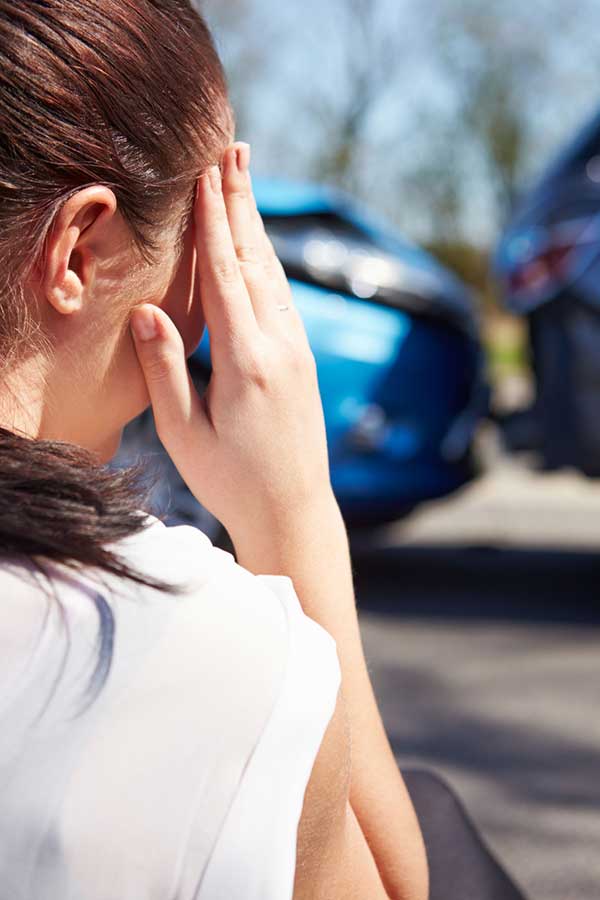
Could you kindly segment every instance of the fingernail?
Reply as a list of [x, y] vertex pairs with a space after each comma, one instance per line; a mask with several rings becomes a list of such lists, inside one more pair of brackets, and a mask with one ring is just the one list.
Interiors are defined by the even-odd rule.
[[218, 194], [221, 190], [221, 175], [219, 167], [215, 165], [211, 167], [208, 171], [208, 176], [211, 187], [214, 193]]
[[155, 316], [152, 308], [148, 306], [144, 306], [134, 310], [131, 316], [131, 326], [135, 337], [143, 342], [151, 340], [156, 337], [157, 331]]
[[240, 142], [236, 146], [236, 153], [237, 165], [240, 172], [245, 172], [249, 169], [251, 154], [251, 148], [248, 143]]

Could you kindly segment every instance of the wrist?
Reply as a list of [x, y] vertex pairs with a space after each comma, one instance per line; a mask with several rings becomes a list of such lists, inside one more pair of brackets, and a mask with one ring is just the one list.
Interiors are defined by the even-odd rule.
[[347, 548], [347, 536], [344, 522], [334, 492], [329, 488], [312, 497], [299, 505], [270, 512], [257, 521], [245, 521], [230, 535], [239, 564], [256, 574], [286, 574], [293, 577], [295, 571], [311, 551], [312, 546], [316, 541], [320, 546], [343, 545]]

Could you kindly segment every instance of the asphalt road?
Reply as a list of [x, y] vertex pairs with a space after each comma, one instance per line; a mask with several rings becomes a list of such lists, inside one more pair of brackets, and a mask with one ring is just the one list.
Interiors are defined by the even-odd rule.
[[497, 459], [489, 475], [458, 498], [431, 506], [407, 522], [398, 524], [355, 546], [353, 554], [362, 633], [368, 662], [388, 733], [400, 765], [425, 765], [444, 775], [458, 791], [490, 846], [532, 900], [599, 900], [600, 889], [600, 488], [574, 475], [538, 475], [519, 464]]

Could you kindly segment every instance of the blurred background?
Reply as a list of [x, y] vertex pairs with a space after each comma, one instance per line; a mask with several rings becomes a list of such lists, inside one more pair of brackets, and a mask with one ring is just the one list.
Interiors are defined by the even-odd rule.
[[490, 279], [489, 258], [519, 191], [540, 174], [540, 169], [599, 105], [600, 45], [600, 10], [595, 0], [534, 0], [526, 4], [513, 0], [431, 0], [426, 9], [416, 0], [306, 0], [301, 5], [255, 0], [208, 0], [200, 3], [215, 32], [228, 71], [240, 138], [252, 142], [254, 173], [313, 179], [345, 188], [457, 271], [476, 291], [485, 314], [484, 333], [494, 384], [527, 369], [527, 346], [521, 323], [502, 314]]
[[[289, 278], [315, 353], [328, 430], [332, 481], [350, 530], [361, 626], [368, 661], [390, 739], [400, 764], [426, 766], [443, 774], [457, 789], [487, 841], [532, 900], [590, 900], [600, 896], [600, 681], [597, 674], [600, 645], [600, 142], [600, 7], [596, 0], [429, 0], [311, 0], [285, 4], [267, 0], [201, 0], [228, 73], [239, 139], [252, 143], [252, 173], [259, 207]], [[175, 521], [193, 521], [227, 548], [224, 531], [189, 495], [163, 457], [167, 474], [157, 498]], [[160, 451], [147, 414], [128, 428], [121, 456]], [[210, 378], [210, 348], [207, 335], [189, 365], [199, 388]]]

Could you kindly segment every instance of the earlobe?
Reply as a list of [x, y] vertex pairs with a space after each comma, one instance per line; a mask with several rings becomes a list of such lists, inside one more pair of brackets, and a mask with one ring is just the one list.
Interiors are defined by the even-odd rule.
[[81, 309], [83, 298], [83, 286], [81, 266], [81, 255], [75, 249], [80, 236], [80, 228], [73, 224], [66, 225], [65, 221], [66, 209], [58, 217], [48, 245], [44, 282], [46, 298], [56, 312], [62, 315], [69, 315]]
[[64, 315], [68, 315], [80, 310], [82, 306], [82, 300], [83, 286], [78, 276], [73, 271], [68, 270], [63, 281], [62, 285], [56, 284], [51, 285], [47, 294], [48, 300], [57, 312]]

